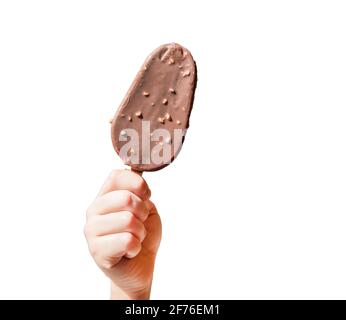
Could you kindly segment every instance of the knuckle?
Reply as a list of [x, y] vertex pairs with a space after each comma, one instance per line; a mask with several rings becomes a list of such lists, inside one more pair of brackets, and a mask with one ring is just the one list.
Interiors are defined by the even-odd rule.
[[146, 182], [142, 179], [139, 179], [135, 186], [136, 191], [139, 193], [144, 195], [145, 194], [147, 190], [147, 186]]
[[101, 268], [107, 271], [110, 271], [113, 267], [113, 265], [111, 261], [107, 260], [103, 260], [101, 263]]
[[128, 191], [124, 191], [123, 196], [123, 200], [125, 205], [128, 206], [132, 206], [133, 202], [133, 198], [131, 193]]
[[118, 178], [120, 170], [115, 169], [111, 171], [110, 176], [109, 174], [110, 179], [114, 179]]

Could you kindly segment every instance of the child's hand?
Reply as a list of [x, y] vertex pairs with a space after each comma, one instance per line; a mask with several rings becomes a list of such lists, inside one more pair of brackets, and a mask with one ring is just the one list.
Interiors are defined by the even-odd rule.
[[111, 297], [115, 299], [149, 299], [155, 260], [161, 237], [161, 221], [154, 204], [149, 200], [151, 193], [147, 184], [141, 176], [128, 170], [117, 170], [112, 172], [103, 185], [97, 197], [87, 210], [87, 219], [85, 227], [85, 235], [88, 242], [89, 249], [94, 259], [103, 272], [111, 279], [112, 287]]

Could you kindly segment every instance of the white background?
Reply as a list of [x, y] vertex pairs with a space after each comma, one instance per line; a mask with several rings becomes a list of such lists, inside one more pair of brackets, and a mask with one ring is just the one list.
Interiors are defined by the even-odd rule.
[[111, 169], [124, 167], [112, 149], [108, 120], [115, 111], [146, 56], [159, 45], [174, 41], [189, 48], [198, 64], [199, 79], [191, 125], [183, 150], [171, 166], [159, 172], [145, 174], [163, 221], [163, 239], [157, 261], [152, 297], [157, 299], [176, 298], [346, 298], [346, 197], [346, 41], [346, 3], [342, 1], [70, 1], [0, 1], [0, 298], [27, 298], [108, 299], [108, 281], [94, 264], [88, 253], [83, 230], [86, 209]]

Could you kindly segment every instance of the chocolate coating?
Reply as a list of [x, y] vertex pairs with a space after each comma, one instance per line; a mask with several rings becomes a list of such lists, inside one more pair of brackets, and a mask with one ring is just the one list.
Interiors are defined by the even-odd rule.
[[[185, 131], [189, 126], [189, 119], [193, 104], [197, 78], [197, 71], [195, 62], [190, 52], [180, 45], [173, 43], [161, 46], [149, 55], [134, 80], [112, 121], [111, 132], [113, 147], [127, 165], [137, 171], [155, 171], [163, 168], [175, 159], [182, 146], [184, 139], [175, 138], [175, 134], [180, 131]], [[135, 129], [140, 137], [138, 141], [125, 156], [120, 150], [131, 139], [126, 139], [128, 129]], [[160, 145], [165, 145], [166, 150], [170, 150], [169, 161], [165, 160], [159, 163], [154, 156], [148, 156], [148, 151], [153, 155], [164, 151], [159, 151]], [[155, 129], [166, 129], [170, 136], [157, 137], [159, 130]], [[143, 121], [150, 124], [150, 132], [143, 127]], [[130, 155], [137, 155], [133, 160]]]

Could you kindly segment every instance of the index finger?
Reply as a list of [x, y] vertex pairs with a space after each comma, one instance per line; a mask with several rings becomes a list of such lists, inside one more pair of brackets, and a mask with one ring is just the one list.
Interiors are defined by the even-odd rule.
[[128, 170], [113, 170], [102, 186], [98, 194], [98, 198], [99, 197], [109, 192], [119, 190], [127, 190], [133, 193], [139, 197], [144, 201], [149, 199], [151, 195], [151, 192], [145, 180], [138, 174], [132, 171]]

